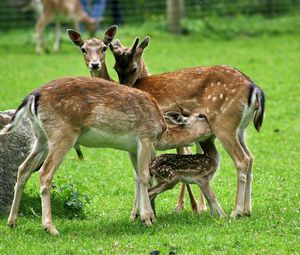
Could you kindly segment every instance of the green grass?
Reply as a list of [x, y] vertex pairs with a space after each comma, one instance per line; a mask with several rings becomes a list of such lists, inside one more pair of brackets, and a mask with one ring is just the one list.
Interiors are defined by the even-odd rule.
[[[300, 89], [299, 71], [300, 61], [300, 36], [296, 34], [264, 35], [257, 37], [236, 37], [229, 40], [217, 38], [208, 38], [199, 34], [178, 37], [154, 30], [142, 28], [125, 27], [120, 29], [118, 37], [126, 45], [132, 44], [135, 35], [151, 34], [151, 43], [144, 56], [152, 74], [190, 66], [224, 64], [232, 65], [246, 73], [263, 88], [267, 95], [266, 116], [262, 131], [259, 135], [250, 125], [247, 133], [248, 144], [255, 157], [253, 169], [254, 174], [253, 189], [253, 217], [236, 220], [221, 220], [211, 217], [208, 212], [194, 216], [188, 204], [182, 213], [176, 214], [172, 212], [179, 192], [178, 187], [158, 197], [157, 202], [158, 215], [156, 224], [149, 228], [143, 227], [140, 221], [130, 222], [129, 217], [133, 199], [133, 171], [126, 153], [108, 149], [83, 149], [85, 162], [78, 162], [74, 150], [70, 152], [55, 176], [54, 182], [71, 178], [81, 194], [87, 194], [92, 200], [84, 206], [84, 217], [69, 217], [60, 202], [54, 199], [52, 207], [54, 216], [54, 221], [61, 235], [57, 237], [52, 237], [43, 232], [41, 226], [38, 175], [34, 174], [28, 183], [17, 228], [11, 230], [6, 227], [6, 216], [0, 218], [0, 254], [148, 254], [153, 250], [159, 250], [163, 255], [175, 250], [179, 254], [300, 254], [299, 207], [300, 125], [299, 121]], [[34, 52], [32, 32], [16, 31], [3, 34], [0, 39], [0, 110], [16, 108], [26, 94], [38, 86], [50, 80], [65, 76], [89, 76], [79, 51], [65, 38], [60, 53], [37, 56]], [[218, 143], [222, 157], [220, 169], [213, 183], [213, 188], [225, 212], [229, 214], [234, 205], [236, 189], [236, 171], [231, 160]], [[107, 52], [107, 62], [112, 74], [113, 57]], [[198, 195], [198, 187], [194, 189]]]

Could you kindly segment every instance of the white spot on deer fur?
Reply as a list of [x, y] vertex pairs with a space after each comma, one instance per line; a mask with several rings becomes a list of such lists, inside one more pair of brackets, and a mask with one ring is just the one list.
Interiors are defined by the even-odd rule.
[[218, 82], [217, 85], [220, 85], [220, 82]]
[[232, 89], [231, 93], [232, 92], [233, 94], [236, 90], [237, 89]]
[[208, 107], [207, 109], [206, 107], [206, 112], [209, 113], [210, 112]]
[[215, 97], [213, 97], [212, 99], [213, 103], [217, 98]]
[[223, 98], [223, 94], [221, 92], [220, 97], [221, 100]]
[[206, 98], [210, 99], [211, 97], [211, 95], [210, 95]]

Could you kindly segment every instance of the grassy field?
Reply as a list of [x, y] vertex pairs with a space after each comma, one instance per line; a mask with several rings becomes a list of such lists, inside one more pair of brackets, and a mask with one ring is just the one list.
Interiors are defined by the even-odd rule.
[[[300, 248], [300, 202], [299, 198], [300, 176], [300, 112], [300, 78], [299, 74], [300, 60], [300, 36], [296, 34], [264, 35], [257, 37], [241, 37], [228, 40], [217, 38], [207, 38], [194, 34], [178, 37], [161, 32], [150, 30], [151, 43], [144, 56], [152, 74], [190, 66], [224, 64], [232, 65], [246, 73], [259, 85], [264, 89], [267, 97], [266, 116], [262, 131], [259, 135], [250, 124], [247, 135], [248, 144], [255, 157], [253, 169], [254, 176], [253, 187], [253, 213], [250, 218], [221, 220], [211, 217], [208, 212], [200, 215], [193, 214], [188, 204], [182, 213], [176, 214], [172, 210], [175, 206], [179, 188], [163, 194], [157, 198], [157, 223], [149, 228], [143, 227], [140, 221], [130, 222], [129, 217], [133, 199], [133, 173], [127, 153], [108, 149], [83, 149], [85, 162], [78, 162], [74, 150], [70, 152], [57, 173], [54, 181], [57, 187], [63, 186], [82, 195], [86, 195], [91, 201], [84, 206], [84, 211], [79, 213], [68, 213], [60, 199], [53, 199], [54, 222], [61, 234], [58, 238], [50, 236], [43, 232], [41, 225], [38, 175], [34, 174], [27, 185], [18, 227], [12, 230], [6, 227], [6, 216], [0, 217], [0, 254], [145, 254], [157, 249], [163, 254], [168, 254], [173, 251], [179, 254], [300, 254]], [[2, 34], [0, 40], [0, 110], [16, 108], [26, 94], [38, 86], [50, 80], [64, 76], [89, 76], [79, 51], [65, 38], [60, 53], [37, 56], [34, 52], [32, 32], [16, 31]], [[220, 169], [213, 183], [213, 188], [225, 212], [229, 214], [234, 205], [236, 189], [236, 171], [232, 162], [218, 142], [218, 147], [222, 156]], [[120, 28], [118, 38], [126, 45], [131, 44], [136, 35], [143, 36], [147, 34], [145, 28]], [[107, 62], [112, 75], [113, 57], [107, 52]], [[53, 195], [58, 198], [60, 191], [56, 188]], [[194, 191], [199, 192], [195, 186]]]

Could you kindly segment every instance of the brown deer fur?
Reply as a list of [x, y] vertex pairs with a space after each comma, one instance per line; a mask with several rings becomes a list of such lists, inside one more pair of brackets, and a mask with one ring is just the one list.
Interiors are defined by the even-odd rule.
[[88, 147], [105, 147], [114, 148], [131, 152], [137, 155], [137, 172], [139, 201], [141, 218], [145, 225], [151, 225], [155, 219], [148, 196], [149, 165], [153, 156], [153, 148], [166, 149], [187, 145], [199, 139], [200, 135], [212, 136], [210, 126], [201, 113], [194, 113], [187, 117], [174, 113], [167, 113], [166, 117], [178, 125], [172, 126], [167, 125], [163, 115], [156, 101], [150, 96], [142, 91], [97, 78], [63, 78], [51, 82], [37, 89], [27, 96], [17, 110], [10, 123], [6, 125], [0, 133], [4, 135], [15, 130], [24, 114], [27, 113], [31, 120], [33, 128], [37, 138], [36, 142], [30, 154], [19, 168], [13, 203], [8, 220], [8, 225], [13, 227], [16, 223], [22, 193], [25, 185], [32, 172], [41, 165], [40, 172], [40, 177], [42, 208], [42, 222], [44, 229], [55, 236], [58, 232], [52, 222], [50, 199], [51, 182], [56, 171], [67, 153], [74, 145], [79, 144]]
[[120, 82], [144, 91], [151, 95], [156, 99], [163, 111], [169, 111], [176, 108], [175, 100], [181, 105], [189, 110], [203, 112], [206, 116], [210, 124], [214, 134], [220, 141], [227, 152], [233, 160], [237, 168], [238, 184], [235, 207], [231, 215], [234, 217], [242, 215], [250, 215], [251, 211], [251, 189], [253, 156], [247, 147], [245, 140], [245, 129], [253, 118], [254, 127], [259, 131], [263, 122], [265, 98], [264, 93], [249, 77], [236, 69], [229, 66], [222, 65], [209, 67], [193, 67], [157, 75], [148, 76], [145, 67], [142, 57], [143, 51], [148, 44], [150, 38], [146, 37], [139, 46], [137, 38], [130, 49], [123, 47], [120, 42], [110, 46], [116, 60], [115, 69], [118, 73]]

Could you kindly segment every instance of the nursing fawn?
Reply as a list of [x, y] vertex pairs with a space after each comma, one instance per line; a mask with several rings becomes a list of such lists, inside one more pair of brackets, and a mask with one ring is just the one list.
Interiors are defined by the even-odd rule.
[[203, 151], [203, 154], [186, 155], [172, 154], [164, 154], [155, 158], [149, 167], [150, 174], [152, 181], [156, 182], [155, 186], [149, 189], [149, 196], [152, 207], [155, 214], [155, 199], [157, 195], [173, 188], [178, 182], [182, 182], [186, 184], [197, 184], [201, 189], [208, 203], [211, 213], [211, 214], [226, 218], [226, 215], [219, 204], [210, 186], [210, 183], [219, 165], [219, 155], [212, 138], [210, 138], [203, 142], [199, 142]]

